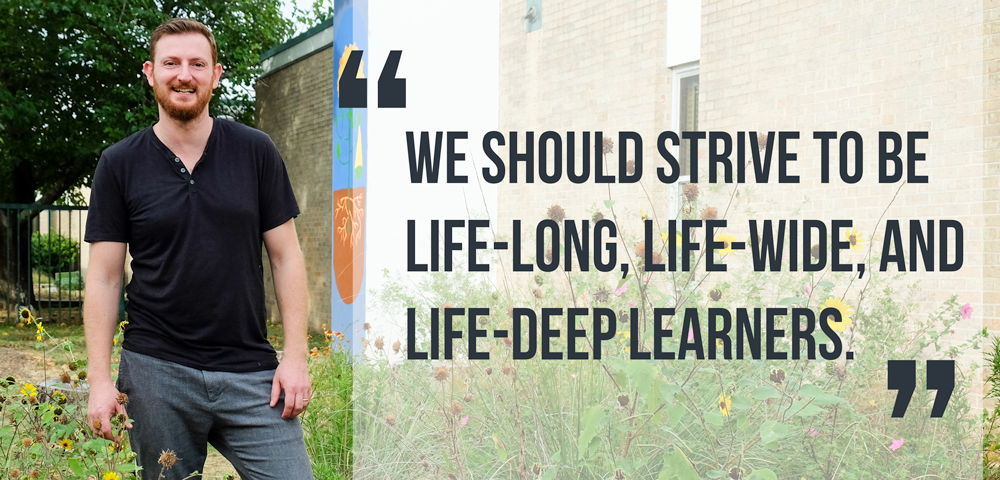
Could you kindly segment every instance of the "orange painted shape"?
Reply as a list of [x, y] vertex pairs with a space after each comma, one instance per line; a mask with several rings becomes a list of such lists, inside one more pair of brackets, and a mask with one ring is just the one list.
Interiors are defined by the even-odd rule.
[[333, 198], [333, 215], [334, 219], [333, 232], [333, 262], [334, 276], [339, 296], [345, 304], [352, 304], [359, 295], [364, 275], [364, 263], [365, 187], [356, 187], [349, 189], [335, 190]]

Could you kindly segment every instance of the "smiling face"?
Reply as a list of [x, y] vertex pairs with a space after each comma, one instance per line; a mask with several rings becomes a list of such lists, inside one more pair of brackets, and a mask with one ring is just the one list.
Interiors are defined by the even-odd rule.
[[196, 33], [164, 35], [156, 43], [154, 60], [145, 62], [143, 70], [149, 83], [153, 87], [156, 100], [160, 107], [161, 120], [164, 114], [180, 123], [187, 123], [203, 115], [207, 115], [207, 108], [213, 91], [218, 85], [222, 70], [222, 66], [213, 62], [212, 49], [206, 36]]

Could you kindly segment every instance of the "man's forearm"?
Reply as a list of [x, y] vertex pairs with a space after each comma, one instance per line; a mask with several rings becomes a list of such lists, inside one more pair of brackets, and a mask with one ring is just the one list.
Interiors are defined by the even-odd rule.
[[304, 262], [301, 252], [287, 255], [278, 262], [272, 262], [272, 271], [279, 312], [281, 316], [284, 333], [284, 356], [291, 358], [299, 358], [304, 359], [307, 353], [307, 307], [306, 278]]
[[88, 280], [86, 301], [84, 307], [84, 325], [88, 356], [90, 384], [111, 383], [110, 364], [112, 341], [117, 320], [121, 283], [120, 278], [116, 284]]

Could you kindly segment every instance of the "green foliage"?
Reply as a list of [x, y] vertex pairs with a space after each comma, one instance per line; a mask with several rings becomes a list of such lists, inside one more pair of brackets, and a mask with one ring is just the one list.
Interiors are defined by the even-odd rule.
[[33, 232], [31, 239], [31, 259], [34, 268], [51, 276], [58, 272], [74, 271], [80, 252], [79, 242], [55, 232], [44, 234]]
[[987, 395], [987, 402], [992, 403], [992, 408], [983, 408], [983, 423], [984, 427], [983, 436], [983, 478], [987, 480], [995, 480], [1000, 479], [1000, 434], [998, 427], [1000, 420], [1000, 403], [996, 400], [1000, 398], [1000, 337], [994, 336], [991, 346], [984, 354], [987, 362], [986, 381], [989, 391]]
[[327, 348], [322, 353], [310, 359], [310, 374], [313, 391], [318, 392], [306, 411], [300, 417], [303, 428], [307, 450], [312, 461], [315, 477], [333, 480], [352, 478], [353, 416], [352, 390], [353, 386], [353, 369], [348, 356], [341, 352], [332, 352]]
[[293, 16], [297, 22], [305, 26], [307, 30], [321, 23], [334, 16], [334, 4], [333, 0], [314, 0], [310, 8], [306, 10], [299, 10], [297, 4], [294, 8]]
[[124, 2], [115, 0], [0, 0], [0, 138], [0, 201], [52, 203], [61, 197], [65, 203], [75, 201], [64, 193], [89, 183], [102, 149], [157, 120], [157, 105], [140, 67], [148, 57], [148, 40], [154, 27], [171, 17], [189, 17], [203, 22], [212, 30], [218, 45], [219, 61], [224, 67], [223, 81], [215, 93], [209, 108], [214, 115], [228, 115], [245, 124], [253, 124], [253, 83], [259, 74], [259, 54], [285, 40], [291, 32], [290, 21], [281, 17], [280, 0], [204, 0], [189, 2], [150, 0]]

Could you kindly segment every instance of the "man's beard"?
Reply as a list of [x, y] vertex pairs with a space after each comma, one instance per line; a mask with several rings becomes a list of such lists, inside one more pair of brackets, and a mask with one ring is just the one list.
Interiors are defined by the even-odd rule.
[[[185, 123], [195, 119], [204, 111], [211, 99], [212, 91], [210, 88], [195, 88], [189, 85], [179, 84], [172, 86], [155, 83], [154, 88], [155, 99], [169, 117], [179, 122]], [[195, 93], [196, 97], [194, 102], [189, 104], [179, 104], [170, 99], [170, 95], [175, 87], [181, 89], [195, 89]]]

